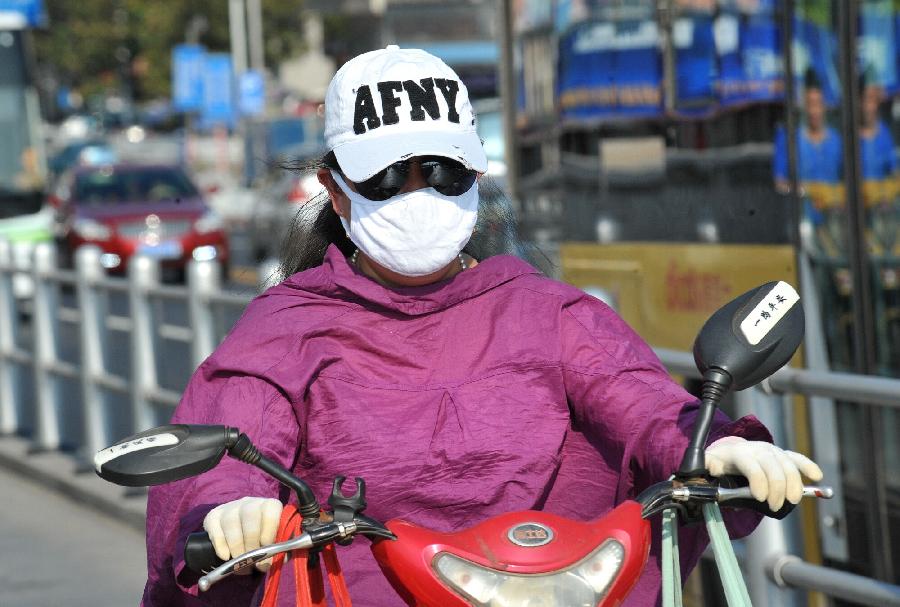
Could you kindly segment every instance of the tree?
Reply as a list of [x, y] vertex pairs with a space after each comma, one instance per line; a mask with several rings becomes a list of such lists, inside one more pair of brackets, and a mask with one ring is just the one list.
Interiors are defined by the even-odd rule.
[[[46, 31], [37, 32], [35, 37], [38, 63], [59, 82], [80, 90], [85, 96], [116, 91], [129, 92], [137, 100], [171, 96], [171, 51], [174, 46], [185, 41], [186, 29], [194, 16], [203, 16], [207, 25], [197, 41], [213, 52], [230, 52], [228, 0], [183, 0], [177, 3], [140, 0], [45, 0], [50, 25]], [[303, 51], [302, 0], [262, 0], [266, 64], [271, 67]]]

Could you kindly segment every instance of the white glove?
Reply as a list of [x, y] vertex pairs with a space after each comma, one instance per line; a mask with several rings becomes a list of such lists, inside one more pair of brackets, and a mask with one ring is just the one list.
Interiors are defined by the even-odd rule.
[[[209, 535], [218, 557], [224, 560], [228, 560], [245, 552], [274, 543], [279, 524], [283, 506], [279, 499], [258, 497], [246, 497], [217, 506], [204, 517], [203, 527]], [[256, 563], [256, 569], [265, 572], [270, 567], [272, 558]], [[248, 567], [237, 572], [243, 574], [251, 573]]]
[[770, 509], [776, 511], [782, 507], [785, 498], [793, 504], [797, 504], [802, 497], [803, 485], [801, 473], [812, 481], [820, 481], [824, 475], [818, 465], [802, 454], [781, 449], [767, 442], [759, 441], [750, 441], [734, 436], [728, 436], [716, 441], [705, 450], [705, 459], [707, 468], [712, 476], [720, 476], [732, 474], [741, 475], [747, 478], [752, 496], [760, 502], [767, 501]]

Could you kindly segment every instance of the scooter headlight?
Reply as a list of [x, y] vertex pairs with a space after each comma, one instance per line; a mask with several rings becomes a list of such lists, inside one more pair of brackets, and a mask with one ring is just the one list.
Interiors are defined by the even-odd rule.
[[433, 565], [439, 576], [445, 583], [475, 605], [481, 607], [594, 607], [605, 594], [621, 569], [625, 555], [624, 547], [616, 540], [608, 539], [595, 551], [577, 563], [565, 569], [545, 574], [512, 574], [486, 568], [448, 553], [440, 553], [436, 556]]

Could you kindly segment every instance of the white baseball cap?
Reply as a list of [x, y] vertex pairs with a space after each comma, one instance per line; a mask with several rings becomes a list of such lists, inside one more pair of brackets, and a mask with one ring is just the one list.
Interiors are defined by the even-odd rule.
[[385, 48], [361, 54], [344, 64], [334, 76], [327, 90], [325, 102], [325, 142], [328, 149], [333, 151], [343, 173], [353, 182], [364, 181], [394, 162], [413, 156], [434, 155], [457, 159], [468, 168], [484, 173], [487, 168], [487, 159], [480, 139], [476, 131], [476, 120], [465, 86], [454, 71], [438, 58], [420, 49], [401, 49], [394, 44]]

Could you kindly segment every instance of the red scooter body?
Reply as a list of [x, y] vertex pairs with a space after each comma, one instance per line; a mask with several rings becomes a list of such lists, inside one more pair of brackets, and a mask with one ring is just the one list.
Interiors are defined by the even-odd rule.
[[[521, 511], [497, 516], [465, 530], [451, 533], [439, 533], [399, 520], [388, 521], [387, 527], [397, 536], [398, 540], [379, 540], [373, 543], [372, 550], [382, 570], [393, 586], [409, 605], [417, 607], [466, 607], [475, 604], [452, 589], [438, 574], [433, 564], [437, 555], [448, 553], [487, 569], [508, 574], [548, 574], [569, 568], [591, 554], [610, 538], [618, 541], [625, 550], [620, 570], [597, 605], [604, 607], [619, 605], [637, 581], [648, 557], [650, 542], [650, 523], [641, 517], [642, 508], [637, 502], [626, 501], [604, 516], [589, 522], [579, 522], [540, 511]], [[539, 545], [517, 545], [510, 537], [521, 539], [517, 544], [530, 543]]]

